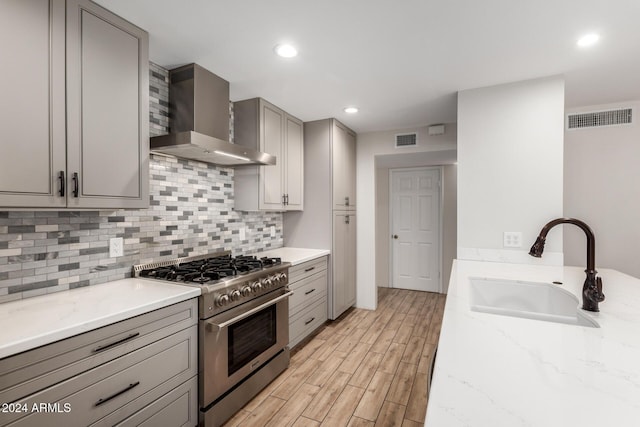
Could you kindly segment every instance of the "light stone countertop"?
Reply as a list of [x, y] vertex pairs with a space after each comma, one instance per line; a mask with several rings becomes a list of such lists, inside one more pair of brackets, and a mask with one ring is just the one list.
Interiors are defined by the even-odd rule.
[[330, 250], [303, 248], [283, 247], [253, 254], [258, 257], [279, 257], [284, 262], [289, 262], [293, 266], [319, 258], [330, 254]]
[[6, 357], [117, 322], [199, 296], [201, 288], [166, 283], [147, 279], [137, 279], [131, 278], [121, 280], [4, 303], [0, 305], [0, 358]]
[[503, 316], [470, 311], [470, 277], [512, 279], [539, 282], [562, 281], [562, 287], [582, 299], [581, 290], [585, 275], [584, 268], [494, 263], [474, 261], [454, 261], [426, 417], [426, 427], [487, 426], [583, 427], [596, 426], [637, 426], [640, 419], [640, 280], [614, 270], [599, 269], [606, 300], [600, 304], [600, 313], [583, 312], [599, 323], [600, 329]]

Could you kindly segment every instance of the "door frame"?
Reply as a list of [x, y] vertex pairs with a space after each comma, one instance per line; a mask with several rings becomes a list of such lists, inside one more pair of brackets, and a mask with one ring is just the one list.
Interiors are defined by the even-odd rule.
[[[438, 235], [439, 250], [437, 255], [438, 259], [437, 263], [439, 268], [438, 285], [438, 293], [443, 294], [442, 274], [443, 268], [443, 200], [444, 191], [443, 176], [443, 165], [437, 166], [430, 166], [399, 168], [389, 168], [389, 207], [389, 221], [388, 228], [389, 232], [388, 236], [392, 239], [393, 229], [392, 231], [393, 219], [393, 172], [396, 171], [408, 172], [406, 171], [434, 170], [438, 170], [439, 188]], [[392, 241], [389, 245], [389, 288], [395, 289], [393, 279], [394, 275], [393, 262], [393, 257], [394, 253]]]

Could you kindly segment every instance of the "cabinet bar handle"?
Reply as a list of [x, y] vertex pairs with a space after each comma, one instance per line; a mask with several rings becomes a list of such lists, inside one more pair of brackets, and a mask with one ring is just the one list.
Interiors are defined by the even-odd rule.
[[108, 349], [124, 343], [140, 335], [139, 331], [136, 333], [130, 334], [130, 335], [124, 338], [119, 340], [112, 343], [101, 346], [98, 347], [93, 350], [93, 353], [97, 353]]
[[65, 172], [60, 170], [58, 178], [60, 182], [60, 185], [59, 194], [62, 197], [66, 196], [65, 195]]
[[345, 223], [348, 224], [350, 223], [349, 215], [345, 216]]
[[307, 325], [314, 321], [315, 319], [315, 317], [312, 317], [311, 319], [305, 322], [305, 325]]
[[140, 384], [139, 380], [137, 382], [129, 384], [129, 386], [122, 390], [108, 397], [103, 399], [99, 399], [95, 404], [94, 406], [96, 407], [101, 405], [111, 400], [128, 391], [134, 388]]
[[76, 172], [74, 172], [72, 176], [72, 179], [74, 183], [73, 195], [76, 199], [78, 197], [79, 191], [79, 180], [78, 173]]
[[345, 205], [348, 206], [349, 206], [349, 197], [345, 197]]
[[309, 291], [305, 292], [305, 295], [308, 295], [315, 291], [316, 290], [315, 288]]
[[315, 269], [315, 265], [314, 267], [311, 267], [304, 270], [306, 272], [307, 272], [311, 271]]
[[285, 194], [285, 204], [288, 205], [289, 203], [289, 195], [287, 194]]

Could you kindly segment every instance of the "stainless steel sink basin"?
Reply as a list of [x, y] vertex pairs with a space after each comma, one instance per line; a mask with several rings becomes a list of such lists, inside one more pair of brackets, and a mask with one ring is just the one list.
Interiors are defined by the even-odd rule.
[[470, 278], [470, 302], [472, 311], [482, 312], [515, 317], [588, 327], [600, 328], [599, 324], [579, 309], [579, 301], [577, 297], [557, 285], [545, 283], [483, 278]]

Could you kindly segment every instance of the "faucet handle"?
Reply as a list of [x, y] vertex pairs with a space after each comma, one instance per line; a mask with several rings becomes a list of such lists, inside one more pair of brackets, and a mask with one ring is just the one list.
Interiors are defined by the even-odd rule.
[[603, 284], [602, 283], [602, 278], [600, 277], [596, 277], [596, 289], [595, 298], [596, 298], [598, 302], [600, 302], [604, 301], [605, 297], [604, 293], [602, 291]]

